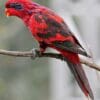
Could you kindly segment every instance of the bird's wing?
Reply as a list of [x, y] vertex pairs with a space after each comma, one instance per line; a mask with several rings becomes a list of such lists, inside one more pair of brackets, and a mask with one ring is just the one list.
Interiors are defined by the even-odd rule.
[[[38, 25], [39, 29], [37, 33], [38, 37], [44, 39], [45, 41], [45, 39], [47, 40], [48, 38], [48, 41], [53, 39], [52, 43], [53, 45], [54, 46], [60, 49], [66, 50], [70, 52], [74, 52], [75, 53], [85, 55], [83, 56], [88, 56], [85, 50], [84, 49], [80, 44], [76, 38], [73, 34], [69, 29], [65, 22], [64, 22], [62, 18], [55, 14], [54, 12], [47, 10], [44, 9], [44, 11], [35, 13], [33, 17], [34, 19], [35, 17], [35, 22], [36, 20], [39, 24]], [[45, 23], [43, 24], [47, 25], [47, 27], [43, 29], [43, 26], [42, 29], [41, 28], [40, 30], [41, 26], [39, 28], [39, 25], [43, 25], [40, 23]], [[69, 39], [68, 41], [69, 36], [70, 38], [71, 36], [72, 40]], [[59, 34], [59, 38], [57, 37]]]
[[89, 57], [90, 57], [86, 52], [85, 50], [81, 49], [78, 45], [73, 43], [70, 41], [64, 41], [62, 42], [56, 41], [52, 43], [54, 44], [53, 45], [57, 48], [62, 50], [71, 52], [83, 55]]
[[67, 24], [66, 26], [62, 18], [60, 17], [50, 10], [45, 9], [38, 11], [38, 8], [37, 10], [33, 12], [33, 17], [32, 15], [31, 23], [33, 23], [34, 27], [37, 27], [37, 33], [38, 33], [40, 38], [44, 38], [45, 39], [50, 38], [54, 36], [59, 33], [63, 36], [67, 36], [72, 35], [69, 31], [70, 31], [67, 26]]

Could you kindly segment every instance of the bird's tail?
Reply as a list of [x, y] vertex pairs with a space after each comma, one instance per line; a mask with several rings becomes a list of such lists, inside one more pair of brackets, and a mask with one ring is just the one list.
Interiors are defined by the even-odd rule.
[[84, 93], [86, 97], [89, 97], [93, 100], [94, 100], [94, 97], [91, 89], [87, 78], [81, 64], [79, 60], [79, 58], [77, 54], [73, 53], [68, 53], [64, 52], [62, 53], [65, 58], [68, 65], [75, 78], [77, 81], [77, 82], [79, 85], [81, 89]]

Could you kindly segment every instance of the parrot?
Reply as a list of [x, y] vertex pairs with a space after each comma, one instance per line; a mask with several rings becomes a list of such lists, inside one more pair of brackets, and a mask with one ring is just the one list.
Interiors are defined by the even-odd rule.
[[8, 16], [15, 16], [21, 19], [26, 26], [32, 34], [33, 37], [38, 41], [40, 49], [41, 54], [45, 52], [46, 48], [52, 48], [56, 50], [64, 57], [67, 64], [68, 64], [69, 68], [70, 69], [78, 84], [81, 89], [86, 97], [88, 98], [89, 97], [93, 100], [94, 100], [94, 96], [91, 88], [87, 77], [84, 70], [81, 65], [79, 55], [84, 55], [82, 56], [90, 57], [73, 33], [69, 28], [68, 26], [62, 17], [59, 16], [59, 15], [49, 8], [35, 2], [31, 0], [7, 0], [5, 4], [5, 14]]

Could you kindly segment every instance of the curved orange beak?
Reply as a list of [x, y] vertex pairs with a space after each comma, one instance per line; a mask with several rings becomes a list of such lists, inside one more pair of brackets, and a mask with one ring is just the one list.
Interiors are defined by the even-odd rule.
[[5, 8], [5, 13], [8, 18], [10, 15], [10, 14], [7, 8]]

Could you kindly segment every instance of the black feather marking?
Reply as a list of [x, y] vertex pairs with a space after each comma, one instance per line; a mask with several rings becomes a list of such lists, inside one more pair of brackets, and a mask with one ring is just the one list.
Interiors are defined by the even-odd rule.
[[47, 39], [51, 37], [54, 37], [56, 35], [54, 34], [49, 32], [45, 34], [41, 33], [37, 33], [37, 35], [41, 38]]
[[39, 23], [43, 23], [43, 19], [41, 15], [39, 14], [35, 14], [34, 16], [35, 20]]
[[73, 52], [74, 53], [83, 55], [89, 57], [85, 51], [80, 48], [79, 47], [78, 45], [73, 43], [69, 41], [64, 41], [62, 42], [56, 41], [52, 43], [55, 45], [53, 46], [57, 46], [55, 47], [59, 48], [63, 50], [68, 50], [66, 51]]

